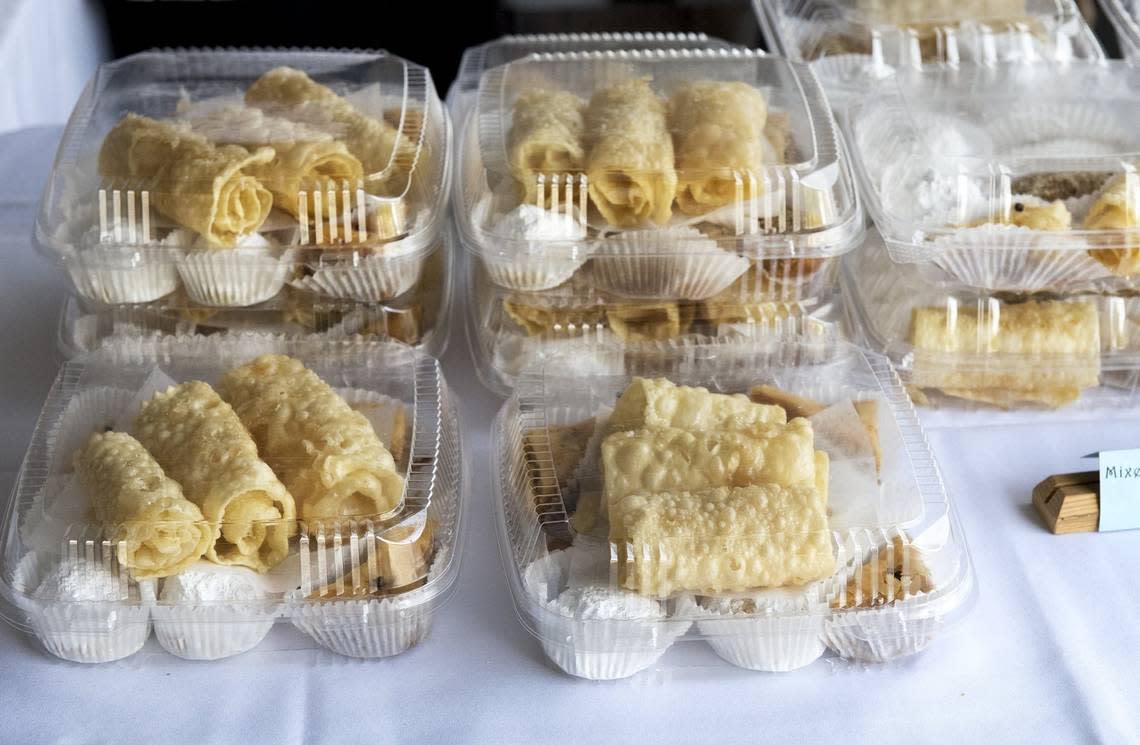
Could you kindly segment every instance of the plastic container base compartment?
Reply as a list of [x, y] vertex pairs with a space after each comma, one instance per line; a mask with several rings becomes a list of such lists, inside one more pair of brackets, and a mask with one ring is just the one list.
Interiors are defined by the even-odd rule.
[[64, 364], [44, 406], [4, 519], [0, 567], [5, 620], [36, 637], [51, 655], [75, 662], [107, 662], [135, 655], [153, 633], [159, 646], [175, 657], [214, 661], [258, 648], [276, 624], [291, 623], [314, 645], [345, 656], [373, 658], [400, 654], [426, 638], [441, 607], [455, 589], [461, 544], [462, 458], [455, 404], [435, 360], [401, 344], [235, 336], [119, 340]]
[[[189, 333], [211, 333], [219, 328], [240, 327], [272, 332], [290, 321], [274, 311], [291, 310], [303, 317], [306, 306], [329, 304], [400, 307], [413, 314], [444, 323], [450, 260], [448, 219], [452, 142], [451, 121], [426, 68], [383, 52], [261, 49], [231, 50], [172, 50], [145, 52], [101, 65], [78, 101], [64, 134], [32, 236], [39, 251], [61, 268], [84, 306], [137, 307], [142, 314], [155, 309], [202, 324]], [[393, 337], [417, 345], [433, 328], [407, 316]]]
[[958, 2], [954, 0], [927, 0], [915, 3], [884, 3], [865, 0], [753, 0], [753, 6], [772, 52], [793, 60], [810, 62], [830, 94], [842, 98], [843, 94], [856, 92], [900, 70], [973, 64], [994, 68], [1035, 63], [1064, 63], [1083, 59], [1104, 60], [1105, 54], [1074, 0], [1001, 0], [997, 2]]
[[872, 231], [864, 248], [844, 263], [843, 289], [846, 302], [867, 346], [884, 352], [894, 361], [918, 404], [951, 408], [1051, 409], [1065, 407], [1100, 409], [1133, 404], [1140, 381], [1140, 331], [1137, 327], [1137, 298], [1127, 296], [1085, 293], [1062, 294], [1046, 293], [983, 292], [948, 288], [925, 278], [922, 265], [893, 263], [881, 237]]
[[643, 344], [685, 346], [695, 340], [735, 343], [779, 326], [782, 334], [827, 301], [836, 288], [838, 259], [860, 243], [864, 229], [862, 210], [837, 126], [815, 76], [804, 66], [748, 50], [705, 45], [688, 50], [638, 37], [622, 49], [584, 51], [572, 41], [484, 70], [476, 94], [466, 94], [454, 195], [458, 230], [467, 258], [473, 353], [493, 388], [501, 391], [529, 359], [584, 352], [597, 341], [621, 341], [636, 353]]
[[427, 254], [418, 281], [407, 290], [383, 302], [366, 302], [349, 298], [331, 298], [300, 287], [286, 286], [267, 300], [244, 308], [225, 308], [200, 305], [181, 291], [150, 302], [110, 304], [92, 301], [77, 293], [67, 296], [62, 311], [58, 345], [68, 359], [97, 349], [104, 344], [131, 338], [215, 336], [225, 334], [259, 334], [269, 336], [323, 338], [333, 341], [355, 338], [402, 342], [437, 358], [443, 353], [449, 339], [449, 316], [453, 293], [452, 260], [453, 232], [445, 228], [439, 249]]
[[503, 564], [520, 618], [555, 667], [573, 676], [596, 680], [625, 678], [658, 664], [669, 669], [668, 650], [676, 643], [707, 643], [729, 666], [782, 673], [810, 665], [825, 655], [858, 662], [885, 663], [922, 651], [968, 611], [976, 593], [973, 569], [957, 519], [909, 398], [887, 359], [846, 343], [816, 344], [786, 339], [778, 347], [691, 367], [664, 360], [638, 377], [624, 374], [569, 377], [559, 364], [527, 369], [495, 420], [493, 431], [495, 508]]
[[795, 300], [757, 299], [754, 286], [742, 284], [705, 301], [665, 300], [632, 300], [598, 292], [578, 281], [552, 291], [525, 293], [508, 291], [492, 282], [477, 264], [467, 271], [468, 313], [467, 335], [477, 372], [485, 385], [499, 395], [509, 395], [522, 371], [529, 366], [559, 364], [582, 375], [620, 374], [667, 357], [697, 365], [708, 356], [747, 355], [752, 348], [777, 346], [784, 337], [813, 338], [820, 344], [844, 338], [849, 333], [837, 291], [828, 287], [832, 280], [826, 277], [839, 268], [838, 258], [819, 270], [820, 297]]

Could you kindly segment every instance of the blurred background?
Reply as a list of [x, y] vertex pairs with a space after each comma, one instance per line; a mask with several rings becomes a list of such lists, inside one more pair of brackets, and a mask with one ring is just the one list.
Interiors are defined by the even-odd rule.
[[[617, 31], [697, 31], [752, 47], [763, 47], [763, 40], [749, 0], [463, 0], [447, 2], [372, 2], [345, 0], [0, 0], [0, 131], [65, 121], [88, 76], [101, 61], [154, 47], [191, 46], [301, 46], [382, 48], [429, 66], [442, 96], [454, 77], [464, 48], [506, 33]], [[1115, 56], [1116, 41], [1092, 0], [1078, 0], [1111, 55]]]

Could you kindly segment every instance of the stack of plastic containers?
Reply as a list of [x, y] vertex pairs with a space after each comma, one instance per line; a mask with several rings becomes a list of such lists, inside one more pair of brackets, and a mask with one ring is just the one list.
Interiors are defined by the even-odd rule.
[[437, 353], [442, 347], [450, 292], [448, 211], [451, 123], [426, 69], [386, 53], [302, 51], [171, 51], [140, 54], [103, 66], [84, 92], [67, 127], [36, 226], [38, 249], [65, 270], [75, 293], [65, 308], [62, 341], [68, 353], [96, 348], [108, 337], [148, 334], [194, 335], [236, 331], [392, 338]]
[[913, 2], [893, 2], [889, 0], [752, 0], [770, 49], [791, 59], [811, 62], [839, 115], [845, 102], [863, 97], [874, 84], [900, 70], [915, 70], [972, 64], [995, 67], [1026, 64], [1063, 64], [1076, 59], [1104, 59], [1104, 52], [1073, 0], [924, 0]]
[[636, 369], [645, 379], [622, 375], [570, 378], [556, 365], [526, 372], [495, 422], [497, 508], [502, 557], [519, 615], [554, 665], [572, 675], [592, 679], [623, 678], [655, 665], [674, 643], [706, 643], [729, 665], [763, 671], [791, 671], [825, 656], [838, 661], [886, 662], [919, 652], [969, 609], [975, 590], [973, 571], [957, 520], [907, 394], [887, 359], [844, 342], [821, 344], [786, 338], [764, 350], [692, 371], [664, 357]]
[[[43, 408], [0, 533], [0, 587], [6, 620], [31, 633], [55, 656], [79, 662], [103, 662], [131, 656], [146, 645], [190, 659], [219, 659], [260, 647], [276, 623], [289, 622], [313, 645], [358, 658], [396, 655], [425, 639], [441, 604], [455, 588], [461, 540], [462, 457], [455, 403], [435, 360], [422, 350], [444, 343], [448, 300], [450, 124], [426, 70], [381, 52], [174, 51], [142, 54], [102, 67], [81, 98], [63, 138], [36, 226], [35, 240], [70, 276], [75, 294], [63, 317], [66, 362]], [[293, 632], [263, 647], [296, 647]]]
[[1138, 362], [1134, 323], [1140, 228], [1140, 182], [1137, 175], [1140, 71], [1119, 61], [999, 68], [972, 66], [895, 75], [846, 111], [849, 138], [868, 209], [881, 234], [846, 265], [846, 279], [855, 311], [873, 346], [888, 350], [911, 384], [926, 392], [987, 405], [1059, 407], [1086, 397], [1133, 393]]
[[1102, 0], [1101, 5], [1116, 31], [1121, 51], [1125, 58], [1134, 61], [1140, 60], [1140, 5], [1134, 0]]
[[817, 79], [805, 65], [726, 45], [640, 36], [507, 39], [470, 51], [449, 102], [457, 116], [456, 218], [467, 258], [469, 337], [477, 367], [489, 387], [513, 391], [494, 424], [496, 511], [505, 568], [519, 614], [556, 667], [591, 680], [627, 677], [656, 664], [675, 641], [706, 642], [730, 665], [766, 671], [796, 670], [824, 656], [881, 663], [920, 651], [968, 608], [975, 589], [970, 560], [908, 397], [887, 360], [849, 344], [838, 291], [839, 259], [864, 240], [864, 216], [841, 139]]
[[815, 76], [803, 65], [737, 48], [666, 49], [643, 38], [638, 48], [536, 53], [485, 70], [476, 93], [454, 107], [466, 112], [459, 126], [455, 206], [459, 232], [468, 256], [469, 338], [480, 374], [489, 387], [504, 393], [527, 365], [558, 359], [582, 372], [618, 372], [642, 354], [705, 355], [719, 348], [744, 347], [772, 334], [838, 335], [833, 303], [839, 257], [860, 243], [864, 217], [836, 126]]
[[[459, 567], [461, 462], [455, 406], [436, 361], [400, 343], [215, 338], [127, 340], [65, 363], [48, 397], [4, 519], [0, 572], [6, 620], [34, 635], [52, 655], [77, 662], [104, 662], [127, 657], [143, 648], [151, 633], [166, 652], [189, 659], [219, 659], [257, 648], [276, 623], [289, 622], [317, 644], [343, 655], [378, 658], [401, 653], [426, 637], [439, 608], [453, 590]], [[270, 387], [279, 419], [258, 424], [257, 404], [248, 405], [259, 383]], [[378, 512], [364, 496], [374, 495], [383, 482], [385, 506]], [[342, 438], [319, 439], [313, 427], [332, 425]], [[281, 419], [283, 399], [295, 414]], [[303, 364], [320, 383], [296, 368]]]
[[1103, 51], [1072, 0], [924, 0], [913, 2], [892, 2], [888, 0], [754, 0], [755, 10], [773, 51], [796, 60], [819, 61], [820, 76], [837, 79], [886, 75], [899, 68], [917, 69], [931, 65], [969, 63], [991, 66], [1047, 60], [1061, 62], [1083, 58], [1103, 58]]

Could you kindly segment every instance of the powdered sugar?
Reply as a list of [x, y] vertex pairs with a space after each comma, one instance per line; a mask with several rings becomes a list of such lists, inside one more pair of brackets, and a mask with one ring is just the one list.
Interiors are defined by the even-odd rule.
[[125, 575], [119, 576], [103, 565], [85, 561], [63, 561], [55, 566], [52, 571], [43, 578], [35, 589], [34, 596], [37, 600], [45, 600], [71, 602], [103, 602], [120, 600], [126, 596], [127, 584]]
[[165, 579], [160, 597], [164, 601], [210, 604], [221, 603], [242, 603], [247, 601], [264, 599], [266, 592], [259, 575], [247, 568], [219, 565], [208, 562], [198, 562], [178, 575]]
[[567, 589], [558, 596], [552, 605], [554, 610], [580, 620], [630, 620], [661, 619], [665, 617], [665, 612], [657, 601], [626, 590], [617, 589], [604, 585], [589, 585]]
[[581, 236], [581, 228], [578, 222], [570, 215], [552, 212], [534, 205], [523, 204], [499, 217], [495, 222], [493, 230], [496, 235], [529, 240], [578, 240]]

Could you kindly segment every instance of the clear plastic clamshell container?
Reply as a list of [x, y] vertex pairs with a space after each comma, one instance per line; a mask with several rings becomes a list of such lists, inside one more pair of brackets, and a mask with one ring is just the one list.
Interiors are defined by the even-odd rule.
[[[367, 344], [260, 337], [221, 339], [204, 337], [190, 340], [129, 339], [64, 364], [45, 404], [4, 518], [0, 570], [3, 618], [34, 635], [52, 655], [77, 662], [108, 662], [138, 653], [153, 632], [159, 647], [188, 659], [221, 659], [256, 648], [278, 623], [289, 622], [314, 644], [353, 657], [384, 657], [401, 653], [427, 637], [438, 610], [455, 588], [460, 550], [462, 462], [455, 406], [436, 361], [403, 345], [385, 342]], [[285, 649], [296, 640], [266, 645]]]
[[1109, 19], [1116, 32], [1121, 51], [1125, 58], [1135, 62], [1140, 60], [1140, 4], [1133, 0], [1101, 0], [1100, 5]]
[[752, 0], [771, 50], [790, 59], [810, 61], [829, 90], [857, 89], [878, 78], [889, 76], [897, 70], [972, 63], [993, 67], [1032, 62], [1065, 62], [1077, 59], [1103, 59], [1105, 55], [1089, 26], [1085, 23], [1074, 0]]
[[1022, 408], [1054, 408], [1073, 405], [1095, 409], [1133, 401], [1140, 381], [1140, 306], [1135, 296], [1072, 293], [1067, 295], [984, 292], [947, 288], [924, 277], [920, 266], [894, 264], [881, 237], [872, 231], [865, 246], [845, 262], [843, 284], [852, 319], [859, 326], [867, 347], [887, 352], [918, 402], [932, 406]]
[[917, 73], [900, 73], [848, 107], [844, 120], [868, 210], [885, 239], [892, 260], [915, 265], [927, 281], [945, 288], [1024, 293], [1134, 293], [1136, 275], [1140, 273], [1140, 132], [1134, 124], [1140, 119], [1140, 69], [1115, 61], [997, 69], [971, 65]]
[[[141, 53], [101, 66], [83, 93], [65, 131], [37, 220], [34, 239], [41, 252], [64, 267], [78, 298], [92, 309], [142, 305], [201, 315], [240, 309], [247, 318], [262, 310], [265, 327], [274, 331], [281, 306], [334, 302], [364, 306], [399, 303], [447, 280], [446, 220], [450, 178], [450, 120], [427, 69], [384, 52], [244, 50], [169, 50]], [[295, 290], [302, 301], [285, 297]]]
[[[806, 67], [752, 51], [735, 49], [644, 49], [536, 54], [488, 70], [481, 79], [477, 104], [462, 125], [455, 204], [460, 236], [472, 260], [471, 276], [481, 314], [496, 314], [504, 296], [513, 295], [515, 307], [562, 308], [538, 325], [509, 310], [500, 317], [513, 336], [540, 337], [551, 326], [586, 326], [631, 342], [618, 315], [640, 315], [639, 306], [663, 306], [668, 327], [649, 336], [655, 340], [680, 338], [696, 318], [699, 334], [717, 336], [720, 323], [748, 323], [788, 314], [772, 306], [816, 301], [835, 289], [837, 258], [859, 243], [864, 229], [861, 208], [835, 123], [815, 77]], [[724, 311], [700, 318], [712, 306]], [[476, 347], [496, 344], [484, 337]]]
[[520, 618], [555, 666], [572, 675], [592, 679], [624, 678], [654, 665], [675, 642], [707, 642], [727, 664], [756, 670], [785, 672], [806, 666], [827, 654], [844, 659], [881, 663], [919, 652], [968, 611], [976, 591], [973, 570], [957, 519], [908, 396], [886, 358], [847, 344], [786, 340], [763, 351], [690, 367], [662, 357], [630, 374], [569, 379], [557, 366], [528, 370], [494, 422], [496, 513], [503, 561]]
[[468, 48], [463, 53], [455, 83], [447, 96], [450, 105], [477, 92], [482, 75], [488, 70], [539, 53], [566, 52], [599, 52], [635, 49], [696, 49], [735, 48], [734, 44], [697, 32], [585, 32], [581, 33], [551, 33], [506, 35], [486, 43]]
[[205, 335], [238, 335], [252, 333], [342, 340], [347, 338], [398, 341], [438, 357], [447, 344], [450, 331], [447, 321], [453, 292], [452, 251], [455, 236], [449, 225], [442, 236], [442, 250], [432, 251], [425, 259], [420, 279], [409, 292], [386, 302], [368, 303], [326, 297], [289, 286], [269, 301], [245, 309], [198, 306], [181, 292], [151, 302], [108, 305], [88, 300], [80, 295], [69, 294], [63, 305], [58, 345], [68, 359], [129, 337], [157, 337], [188, 338]]

